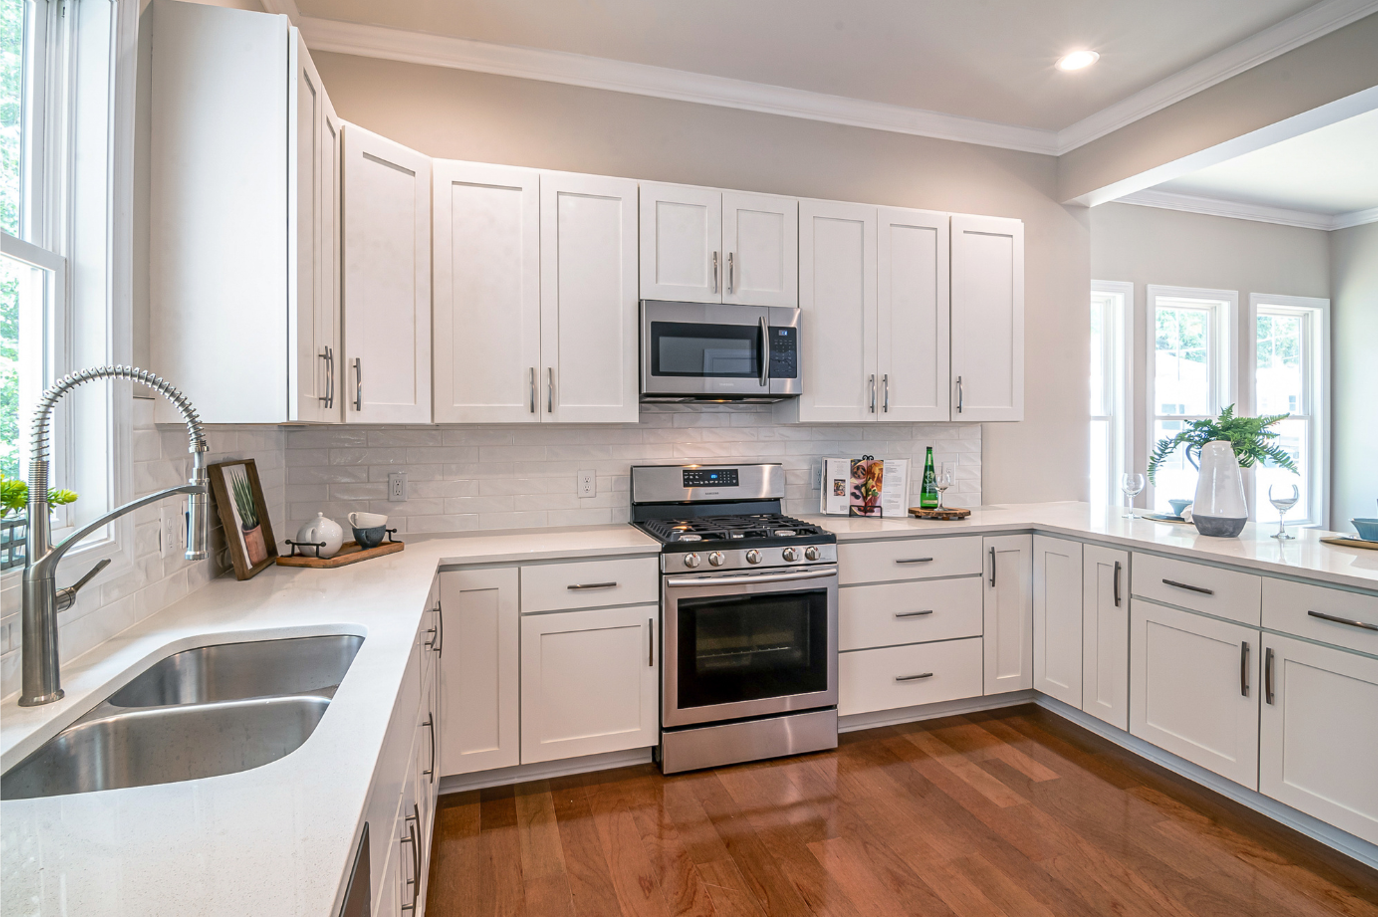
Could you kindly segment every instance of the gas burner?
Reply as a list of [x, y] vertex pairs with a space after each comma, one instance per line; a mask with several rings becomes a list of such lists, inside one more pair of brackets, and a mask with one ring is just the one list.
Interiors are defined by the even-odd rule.
[[665, 544], [729, 541], [757, 539], [792, 538], [827, 534], [824, 529], [780, 514], [762, 514], [720, 515], [685, 519], [649, 519], [638, 523], [642, 529]]

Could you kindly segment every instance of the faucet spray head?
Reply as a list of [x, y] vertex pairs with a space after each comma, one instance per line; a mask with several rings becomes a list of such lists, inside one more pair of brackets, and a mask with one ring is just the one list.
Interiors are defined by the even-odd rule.
[[186, 521], [186, 550], [184, 556], [186, 560], [204, 560], [208, 557], [209, 533], [209, 496], [208, 477], [203, 465], [205, 445], [202, 440], [199, 450], [193, 452], [193, 474], [190, 483], [198, 485], [202, 488], [201, 492], [189, 494]]

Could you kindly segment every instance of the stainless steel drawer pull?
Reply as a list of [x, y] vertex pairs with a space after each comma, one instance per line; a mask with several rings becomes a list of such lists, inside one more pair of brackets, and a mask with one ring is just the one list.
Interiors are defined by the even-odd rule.
[[991, 588], [996, 587], [996, 551], [993, 546], [989, 549], [991, 568], [989, 583]]
[[619, 584], [615, 581], [607, 582], [584, 584], [572, 584], [567, 586], [567, 590], [576, 590], [595, 589], [616, 587]]
[[1241, 696], [1248, 697], [1249, 693], [1248, 668], [1250, 645], [1246, 640], [1241, 643], [1241, 657], [1240, 672]]
[[1164, 578], [1162, 582], [1167, 585], [1187, 590], [1206, 595], [1214, 595], [1214, 591], [1208, 588], [1196, 586], [1175, 581]]
[[1114, 607], [1121, 607], [1120, 575], [1122, 567], [1120, 561], [1114, 562]]
[[1309, 610], [1307, 615], [1331, 622], [1372, 631], [1378, 631], [1378, 625], [1357, 620], [1347, 619], [1330, 615], [1325, 613]]
[[920, 674], [904, 676], [896, 676], [894, 681], [901, 682], [905, 682], [933, 677], [934, 673], [930, 672]]
[[897, 618], [906, 618], [924, 616], [930, 615], [934, 613], [933, 610], [919, 610], [921, 611], [902, 612], [898, 612], [893, 615]]
[[921, 557], [917, 558], [899, 559], [894, 560], [896, 564], [911, 564], [932, 562], [935, 559], [932, 557]]
[[654, 618], [648, 618], [648, 631], [649, 637], [648, 642], [649, 646], [648, 655], [648, 667], [654, 667], [654, 648], [655, 644], [654, 635]]
[[430, 749], [430, 767], [421, 773], [429, 777], [429, 783], [434, 783], [436, 764], [436, 732], [433, 713], [428, 713], [428, 720], [423, 724], [429, 731]]
[[1265, 664], [1264, 668], [1265, 688], [1265, 700], [1268, 705], [1274, 705], [1274, 683], [1273, 678], [1274, 656], [1274, 649], [1268, 646], [1265, 650]]

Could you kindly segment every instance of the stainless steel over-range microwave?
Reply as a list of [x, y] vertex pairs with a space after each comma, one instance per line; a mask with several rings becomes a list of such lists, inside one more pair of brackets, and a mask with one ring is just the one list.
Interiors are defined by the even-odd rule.
[[802, 391], [799, 308], [742, 306], [643, 300], [641, 304], [641, 401], [723, 401], [772, 402], [798, 396]]

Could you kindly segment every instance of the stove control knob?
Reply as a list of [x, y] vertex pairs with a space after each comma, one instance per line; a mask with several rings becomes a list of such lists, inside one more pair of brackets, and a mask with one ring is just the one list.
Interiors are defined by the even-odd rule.
[[820, 549], [816, 546], [809, 546], [805, 548], [805, 558], [810, 561], [817, 561], [821, 555]]
[[684, 556], [683, 562], [686, 567], [695, 568], [700, 565], [700, 556], [696, 553], [691, 553]]
[[715, 551], [709, 554], [708, 558], [710, 565], [717, 567], [722, 565], [724, 563], [725, 557], [723, 553]]
[[748, 563], [751, 564], [758, 564], [761, 560], [761, 556], [759, 551], [753, 549], [747, 551], [745, 556]]
[[786, 547], [782, 553], [783, 559], [788, 562], [794, 562], [800, 560], [800, 553], [798, 549], [794, 547]]

